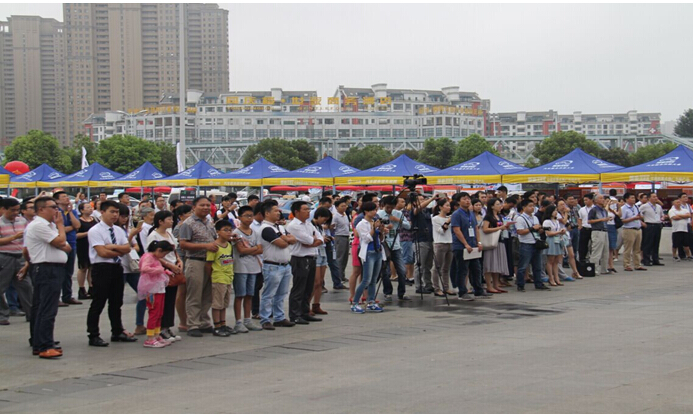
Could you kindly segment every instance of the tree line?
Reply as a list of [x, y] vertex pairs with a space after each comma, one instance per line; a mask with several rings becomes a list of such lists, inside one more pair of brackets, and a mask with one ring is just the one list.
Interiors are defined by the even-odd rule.
[[[34, 130], [25, 135], [15, 138], [5, 150], [5, 162], [17, 160], [24, 162], [32, 169], [44, 163], [68, 175], [81, 169], [82, 146], [86, 148], [88, 163], [98, 162], [114, 171], [125, 174], [133, 170], [146, 161], [150, 161], [166, 175], [176, 174], [177, 170], [175, 147], [169, 143], [152, 141], [129, 135], [116, 135], [96, 143], [86, 136], [78, 134], [71, 147], [62, 147], [57, 139], [42, 131]], [[481, 135], [473, 134], [455, 143], [450, 137], [426, 138], [422, 150], [404, 149], [392, 154], [380, 145], [353, 146], [339, 159], [343, 163], [363, 170], [388, 162], [404, 154], [417, 161], [442, 169], [464, 162], [486, 151], [499, 155], [498, 151]], [[537, 144], [528, 160], [523, 165], [533, 167], [551, 162], [578, 148], [600, 159], [625, 167], [636, 165], [661, 157], [675, 148], [676, 144], [666, 143], [644, 146], [630, 153], [620, 148], [606, 148], [575, 131], [553, 132], [550, 137]], [[315, 163], [319, 155], [314, 146], [305, 139], [289, 140], [278, 138], [269, 138], [247, 148], [242, 160], [243, 165], [247, 166], [261, 157], [288, 170], [294, 170]], [[678, 120], [674, 131], [680, 137], [693, 137], [693, 109], [688, 109]], [[322, 158], [328, 154], [320, 154]]]

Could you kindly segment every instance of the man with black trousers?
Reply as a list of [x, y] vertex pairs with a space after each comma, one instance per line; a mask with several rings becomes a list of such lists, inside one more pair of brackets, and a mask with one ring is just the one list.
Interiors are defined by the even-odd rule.
[[310, 300], [313, 292], [316, 269], [317, 247], [324, 243], [323, 238], [310, 221], [310, 207], [307, 202], [299, 201], [291, 204], [291, 211], [294, 218], [286, 227], [287, 231], [296, 238], [296, 242], [291, 248], [291, 267], [293, 282], [289, 297], [289, 315], [290, 321], [300, 325], [306, 325], [310, 322], [318, 322], [323, 320], [310, 315]]
[[121, 256], [129, 254], [131, 249], [125, 229], [115, 225], [120, 215], [118, 203], [109, 200], [102, 203], [100, 207], [102, 221], [90, 229], [88, 233], [90, 261], [92, 266], [93, 296], [87, 318], [87, 326], [90, 346], [105, 347], [110, 344], [100, 339], [99, 320], [101, 313], [108, 301], [108, 313], [111, 325], [111, 342], [134, 342], [138, 339], [126, 332], [122, 324], [121, 309], [123, 303], [124, 285], [123, 270]]
[[661, 238], [663, 213], [662, 215], [662, 207], [657, 195], [655, 192], [651, 192], [641, 199], [642, 203], [640, 207], [640, 212], [643, 218], [645, 224], [642, 231], [642, 251], [643, 255], [642, 262], [643, 266], [664, 266], [659, 257], [659, 250]]
[[592, 228], [588, 221], [588, 215], [593, 206], [593, 193], [588, 193], [583, 197], [584, 205], [583, 207], [579, 209], [578, 216], [579, 238], [579, 261], [584, 262], [588, 262], [590, 249], [591, 235]]

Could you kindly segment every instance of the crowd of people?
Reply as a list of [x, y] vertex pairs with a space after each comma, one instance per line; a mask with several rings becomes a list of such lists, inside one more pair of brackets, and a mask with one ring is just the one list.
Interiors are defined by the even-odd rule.
[[[24, 316], [30, 323], [30, 343], [34, 354], [46, 359], [61, 357], [63, 351], [52, 335], [59, 306], [83, 305], [83, 300], [91, 300], [86, 323], [89, 346], [105, 347], [110, 344], [101, 337], [100, 316], [107, 304], [111, 342], [133, 343], [145, 334], [144, 347], [161, 348], [182, 340], [181, 332], [196, 339], [210, 333], [217, 337], [320, 322], [327, 313], [321, 306], [321, 295], [327, 291], [326, 273], [329, 266], [333, 292], [349, 291], [349, 307], [354, 314], [383, 312], [383, 305], [393, 301], [395, 282], [398, 301], [411, 301], [406, 288], [413, 285], [415, 293], [456, 297], [463, 301], [486, 300], [514, 288], [523, 293], [528, 282], [541, 292], [584, 278], [580, 272], [593, 262], [596, 276], [618, 272], [614, 264], [623, 249], [623, 271], [646, 271], [648, 266], [662, 265], [659, 252], [663, 220], [671, 220], [673, 260], [691, 260], [691, 208], [685, 193], [680, 194], [666, 216], [656, 193], [594, 195], [556, 197], [534, 190], [511, 196], [503, 185], [496, 190], [427, 197], [407, 190], [391, 195], [364, 194], [355, 199], [324, 193], [316, 205], [301, 199], [290, 204], [291, 216], [285, 217], [276, 200], [262, 201], [251, 195], [246, 206], [239, 206], [234, 192], [222, 197], [219, 209], [214, 198], [200, 196], [186, 204], [177, 199], [168, 205], [160, 195], [131, 208], [128, 194], [121, 193], [117, 200], [109, 200], [104, 192], [90, 201], [80, 193], [75, 200], [76, 208], [63, 190], [22, 202], [6, 197], [0, 206], [0, 293], [0, 325], [9, 325], [9, 316]], [[126, 283], [138, 294], [134, 332], [125, 329], [121, 313]], [[72, 278], [77, 263], [78, 299], [73, 298]], [[231, 306], [234, 320], [227, 323], [227, 309]], [[350, 276], [346, 274], [350, 254], [352, 267]], [[382, 282], [382, 303], [376, 296]]]

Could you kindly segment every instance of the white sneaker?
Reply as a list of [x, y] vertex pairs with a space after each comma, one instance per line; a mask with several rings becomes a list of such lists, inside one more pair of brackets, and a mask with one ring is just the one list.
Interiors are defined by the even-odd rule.
[[233, 328], [236, 333], [248, 333], [249, 331], [246, 327], [242, 322], [237, 322]]

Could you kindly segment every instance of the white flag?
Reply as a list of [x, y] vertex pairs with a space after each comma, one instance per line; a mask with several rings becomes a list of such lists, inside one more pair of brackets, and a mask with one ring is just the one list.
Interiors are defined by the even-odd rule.
[[85, 147], [82, 147], [82, 168], [86, 168], [90, 165], [89, 164], [86, 157], [87, 155], [87, 151]]
[[183, 162], [183, 154], [181, 154], [181, 150], [180, 143], [176, 143], [176, 156], [177, 160], [178, 172], [179, 173], [185, 170], [185, 166]]

